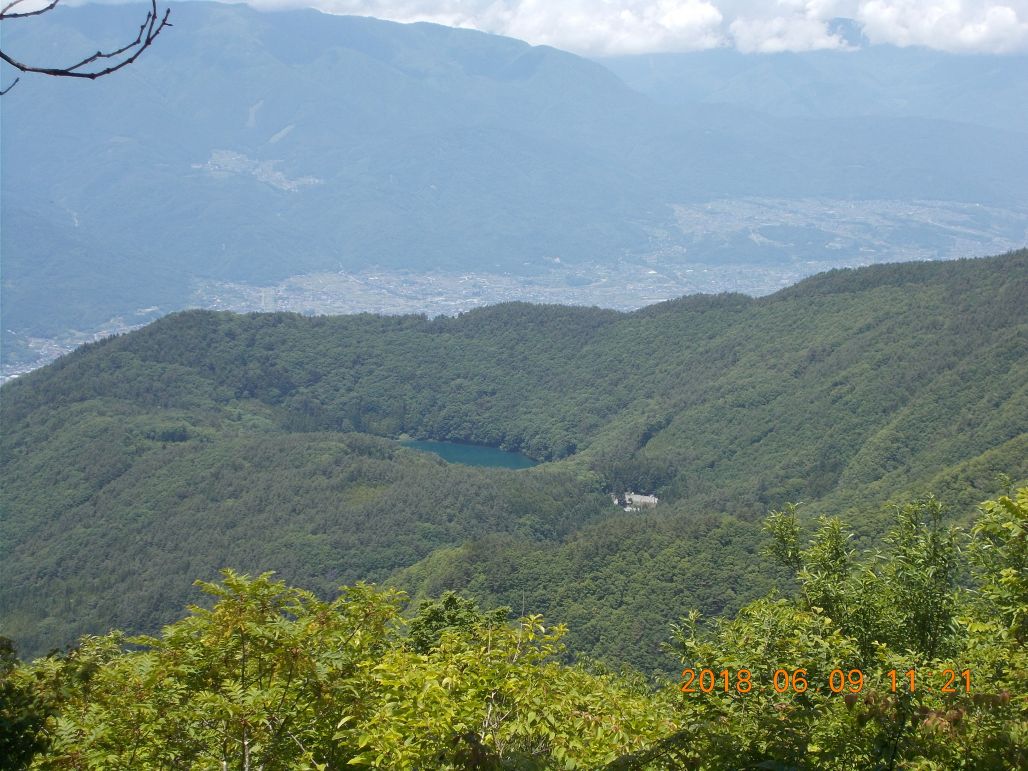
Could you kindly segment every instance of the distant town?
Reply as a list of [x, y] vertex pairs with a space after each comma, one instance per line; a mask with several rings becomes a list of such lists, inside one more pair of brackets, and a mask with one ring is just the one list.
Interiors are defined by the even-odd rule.
[[[270, 286], [223, 282], [199, 282], [187, 307], [238, 312], [294, 312], [310, 315], [332, 315], [358, 313], [452, 315], [478, 307], [509, 301], [596, 306], [628, 311], [688, 294], [701, 293], [739, 292], [755, 296], [768, 294], [814, 273], [840, 266], [843, 262], [804, 262], [789, 266], [733, 265], [728, 266], [680, 265], [669, 267], [653, 260], [613, 265], [579, 265], [564, 267], [557, 258], [549, 271], [532, 276], [485, 273], [418, 272], [388, 269], [297, 275]], [[150, 307], [112, 318], [92, 330], [72, 330], [57, 338], [25, 336], [20, 340], [32, 356], [0, 367], [1, 383], [47, 364], [83, 344], [136, 329], [177, 308]]]
[[[148, 307], [126, 312], [88, 330], [72, 330], [53, 338], [7, 330], [21, 349], [16, 361], [7, 356], [0, 370], [0, 382], [43, 366], [82, 344], [135, 329], [167, 313], [186, 307], [243, 312], [290, 311], [314, 316], [357, 313], [451, 315], [482, 306], [511, 301], [596, 306], [628, 311], [688, 294], [738, 292], [761, 297], [826, 269], [892, 262], [1000, 254], [1028, 243], [1028, 216], [1024, 212], [958, 202], [818, 199], [785, 199], [752, 197], [674, 205], [676, 231], [652, 231], [647, 253], [616, 260], [569, 264], [556, 255], [526, 265], [523, 273], [469, 272], [379, 268], [295, 275], [269, 285], [216, 281], [197, 281], [187, 302], [178, 307]], [[220, 169], [242, 165], [254, 173], [271, 174], [273, 170], [247, 166], [242, 158], [221, 154], [209, 161]]]

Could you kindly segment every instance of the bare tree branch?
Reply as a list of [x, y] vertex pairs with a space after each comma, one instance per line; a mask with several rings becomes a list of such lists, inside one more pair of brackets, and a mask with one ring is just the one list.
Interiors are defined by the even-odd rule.
[[9, 10], [26, 1], [24, 0], [13, 0], [9, 3], [0, 11], [0, 20], [8, 19], [21, 18], [42, 14], [53, 9], [61, 0], [53, 0], [47, 5], [36, 10], [28, 12], [11, 13]]
[[[93, 80], [112, 73], [132, 63], [149, 47], [164, 28], [172, 26], [169, 21], [170, 9], [165, 9], [161, 17], [155, 0], [151, 0], [151, 7], [139, 28], [136, 38], [124, 46], [112, 51], [98, 51], [69, 66], [63, 67], [52, 67], [26, 64], [0, 50], [0, 59], [23, 73], [35, 73], [58, 77], [83, 78]], [[11, 11], [26, 0], [11, 0], [0, 11], [0, 22], [40, 15], [54, 9], [61, 0], [51, 0], [48, 5], [36, 10], [23, 12]], [[8, 86], [0, 91], [0, 97], [8, 92], [20, 81], [20, 75]], [[107, 63], [102, 68], [99, 63]]]

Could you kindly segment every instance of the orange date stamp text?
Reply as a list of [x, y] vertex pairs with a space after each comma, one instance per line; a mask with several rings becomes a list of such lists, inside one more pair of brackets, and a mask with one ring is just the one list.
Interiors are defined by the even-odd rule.
[[[806, 668], [783, 668], [775, 669], [762, 683], [756, 679], [750, 669], [742, 668], [736, 670], [703, 668], [683, 670], [680, 690], [685, 693], [729, 693], [748, 694], [757, 689], [770, 687], [777, 693], [803, 693], [809, 690], [837, 694], [862, 692], [869, 680], [861, 669], [834, 669], [824, 678], [812, 678]], [[972, 674], [970, 669], [958, 670], [946, 668], [936, 672], [912, 670], [888, 670], [877, 684], [893, 693], [900, 691], [913, 693], [920, 689], [935, 690], [943, 694], [972, 693]]]

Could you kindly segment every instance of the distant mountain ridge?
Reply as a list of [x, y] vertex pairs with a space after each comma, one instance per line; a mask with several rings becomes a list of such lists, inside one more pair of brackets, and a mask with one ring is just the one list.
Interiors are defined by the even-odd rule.
[[1025, 133], [1026, 129], [1020, 118], [1022, 106], [1028, 99], [1028, 56], [1023, 54], [995, 55], [955, 55], [923, 48], [861, 45], [856, 27], [840, 19], [840, 28], [856, 50], [748, 55], [727, 48], [676, 54], [651, 54], [597, 59], [633, 88], [665, 104], [691, 110], [700, 105], [720, 105], [787, 118], [843, 118], [870, 117], [915, 118], [965, 123]]
[[[759, 221], [734, 223], [730, 234], [697, 232], [674, 206], [748, 197], [953, 201], [1027, 211], [1028, 148], [1019, 130], [941, 121], [916, 114], [853, 119], [832, 113], [802, 119], [712, 104], [683, 111], [635, 91], [604, 66], [571, 54], [479, 32], [298, 11], [261, 13], [241, 4], [171, 3], [174, 25], [131, 69], [89, 84], [28, 78], [4, 98], [3, 158], [4, 345], [96, 326], [115, 316], [146, 321], [138, 311], [156, 306], [161, 313], [191, 304], [197, 281], [268, 283], [296, 274], [380, 265], [409, 270], [466, 270], [534, 275], [554, 264], [616, 264], [621, 259], [752, 263], [820, 259], [833, 236], [804, 220], [765, 234]], [[5, 46], [20, 53], [86, 49], [118, 40], [134, 19], [132, 6], [88, 5], [63, 9], [5, 30]], [[968, 208], [941, 227], [921, 221], [888, 238], [918, 245], [934, 256], [992, 251], [1023, 243], [1025, 224]], [[843, 238], [830, 254], [859, 254], [864, 241]], [[835, 216], [818, 210], [816, 221]]]

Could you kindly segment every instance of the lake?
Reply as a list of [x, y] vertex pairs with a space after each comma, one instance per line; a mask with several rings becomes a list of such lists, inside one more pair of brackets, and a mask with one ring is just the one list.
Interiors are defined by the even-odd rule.
[[535, 466], [537, 462], [526, 456], [519, 453], [508, 452], [497, 448], [479, 445], [427, 440], [409, 440], [400, 442], [403, 446], [421, 451], [434, 453], [450, 463], [458, 463], [472, 466], [520, 469]]

